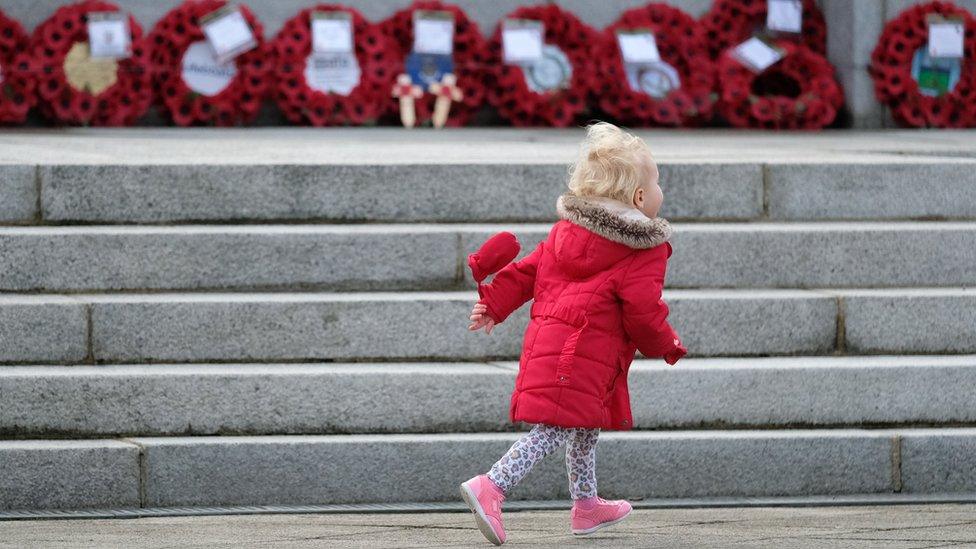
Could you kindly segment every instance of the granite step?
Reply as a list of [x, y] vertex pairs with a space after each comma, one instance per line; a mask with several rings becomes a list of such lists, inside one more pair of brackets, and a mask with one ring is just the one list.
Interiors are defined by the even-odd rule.
[[[154, 294], [0, 295], [0, 363], [16, 363], [268, 362], [477, 360], [517, 358], [529, 311], [525, 306], [490, 335], [467, 332], [467, 318], [477, 295], [472, 292], [388, 292], [384, 293], [158, 293]], [[976, 288], [906, 288], [880, 290], [860, 289], [836, 290], [666, 290], [664, 296], [671, 308], [671, 320], [694, 357], [855, 354], [976, 354]]]
[[[0, 227], [0, 292], [209, 291], [297, 291], [456, 290], [474, 287], [465, 259], [491, 235], [502, 230], [514, 231], [522, 242], [524, 256], [549, 234], [549, 224], [417, 224], [384, 225], [132, 226]], [[976, 283], [976, 249], [976, 222], [845, 222], [797, 223], [765, 222], [761, 223], [676, 223], [667, 282], [670, 288], [808, 288], [958, 286]]]
[[[446, 433], [510, 431], [508, 404], [518, 363], [496, 363], [174, 364], [82, 366], [0, 366], [0, 393], [11, 406], [0, 407], [0, 438], [159, 436], [390, 433]], [[971, 389], [976, 383], [976, 355], [954, 356], [787, 357], [720, 359], [686, 359], [673, 368], [660, 361], [636, 361], [629, 374], [634, 425], [637, 430], [672, 430], [821, 427], [946, 426], [976, 425], [976, 408]]]
[[[401, 128], [170, 129], [18, 131], [0, 137], [0, 224], [118, 224], [320, 222], [447, 222], [552, 221], [555, 197], [564, 191], [567, 168], [576, 156], [582, 131], [494, 128], [455, 129], [449, 132], [415, 131], [407, 140]], [[666, 200], [662, 214], [677, 221], [976, 219], [976, 151], [970, 133], [942, 131], [838, 132], [783, 136], [756, 132], [696, 131], [640, 131], [659, 163]]]
[[[484, 471], [517, 439], [517, 433], [471, 433], [463, 434], [422, 434], [220, 437], [140, 437], [124, 439], [0, 441], [0, 460], [5, 466], [0, 478], [0, 509], [84, 508], [443, 501], [456, 501], [458, 483]], [[866, 494], [936, 494], [976, 491], [976, 428], [918, 429], [800, 429], [721, 431], [603, 432], [599, 452], [599, 488], [604, 497], [651, 498], [749, 497]], [[541, 463], [509, 499], [551, 499], [568, 497], [563, 458], [552, 457]]]

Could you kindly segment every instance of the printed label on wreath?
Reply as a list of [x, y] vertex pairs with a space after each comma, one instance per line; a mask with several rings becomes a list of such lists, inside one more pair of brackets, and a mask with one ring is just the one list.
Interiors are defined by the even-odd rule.
[[355, 54], [347, 52], [336, 52], [334, 53], [313, 53], [307, 59], [304, 73], [307, 84], [311, 88], [324, 93], [336, 93], [342, 95], [347, 95], [360, 84], [361, 71]]
[[792, 33], [800, 33], [802, 30], [802, 4], [801, 0], [767, 0], [767, 21], [766, 25], [768, 30]]
[[250, 26], [239, 9], [228, 5], [207, 15], [200, 20], [202, 29], [214, 52], [217, 60], [222, 63], [232, 60], [238, 56], [257, 47], [257, 41]]
[[928, 18], [929, 27], [928, 46], [928, 53], [932, 58], [962, 59], [964, 55], [964, 21], [960, 18], [946, 18], [931, 14]]
[[233, 63], [222, 63], [217, 60], [211, 47], [207, 41], [199, 41], [192, 44], [186, 51], [182, 60], [182, 79], [192, 91], [208, 97], [214, 96], [226, 89], [237, 75], [237, 66]]
[[681, 85], [679, 73], [675, 68], [662, 61], [642, 64], [636, 63], [626, 64], [625, 69], [629, 85], [635, 91], [641, 92], [658, 99], [664, 98], [674, 90], [680, 89]]
[[930, 56], [927, 48], [923, 47], [917, 50], [913, 56], [912, 71], [912, 77], [918, 84], [920, 93], [932, 97], [939, 97], [953, 90], [959, 82], [961, 75], [961, 60], [949, 58], [934, 58]]
[[758, 37], [752, 37], [738, 46], [733, 51], [734, 57], [747, 67], [757, 73], [762, 72], [779, 61], [785, 56], [782, 50], [771, 45], [764, 40]]
[[506, 19], [503, 23], [502, 36], [503, 56], [505, 64], [519, 64], [536, 62], [542, 58], [543, 50], [544, 27], [542, 21], [521, 19]]
[[67, 82], [76, 90], [83, 91], [95, 96], [100, 94], [115, 84], [118, 79], [118, 64], [116, 60], [108, 58], [94, 59], [90, 55], [88, 42], [76, 42], [65, 57], [63, 67]]
[[631, 30], [627, 31], [617, 31], [617, 37], [618, 45], [625, 63], [655, 63], [661, 61], [659, 52], [654, 34], [646, 30]]
[[317, 53], [350, 53], [354, 51], [354, 34], [351, 15], [347, 12], [341, 11], [317, 11], [312, 13], [311, 20], [311, 27], [313, 47], [313, 51]]
[[131, 37], [127, 17], [122, 12], [89, 12], [87, 27], [91, 58], [105, 58], [118, 59], [128, 57], [131, 53]]
[[546, 44], [543, 48], [543, 57], [538, 61], [523, 67], [527, 85], [531, 90], [537, 93], [545, 93], [554, 90], [568, 88], [572, 75], [572, 66], [566, 54], [556, 46]]
[[405, 71], [410, 76], [413, 83], [421, 87], [425, 91], [429, 90], [429, 85], [440, 82], [445, 74], [454, 73], [454, 69], [453, 60], [451, 55], [422, 54], [412, 53], [405, 59]]
[[423, 54], [451, 55], [453, 51], [454, 29], [454, 18], [452, 12], [444, 11], [435, 11], [419, 10], [414, 12], [413, 21], [413, 29], [414, 35], [413, 52]]

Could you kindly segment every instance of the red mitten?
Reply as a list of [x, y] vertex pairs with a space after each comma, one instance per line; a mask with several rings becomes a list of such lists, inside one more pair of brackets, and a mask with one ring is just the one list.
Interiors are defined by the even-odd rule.
[[682, 358], [688, 353], [687, 349], [682, 345], [678, 339], [674, 340], [676, 347], [670, 351], [664, 356], [664, 360], [670, 365], [674, 365]]
[[480, 284], [488, 276], [497, 272], [514, 260], [520, 250], [520, 245], [515, 235], [509, 232], [500, 232], [486, 241], [477, 252], [469, 255], [468, 261], [474, 280]]

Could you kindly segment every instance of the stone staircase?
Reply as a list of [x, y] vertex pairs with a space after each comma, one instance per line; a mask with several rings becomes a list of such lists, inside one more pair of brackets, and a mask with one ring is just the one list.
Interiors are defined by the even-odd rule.
[[[476, 130], [438, 133], [388, 130], [292, 130], [209, 131], [188, 130], [74, 131], [7, 133], [0, 141], [0, 510], [452, 501], [459, 482], [487, 468], [517, 436], [506, 415], [527, 311], [522, 310], [490, 336], [467, 333], [467, 315], [475, 296], [463, 259], [491, 233], [513, 229], [528, 250], [546, 235], [579, 132]], [[675, 325], [692, 354], [674, 369], [659, 361], [638, 361], [631, 377], [636, 431], [603, 435], [598, 459], [601, 491], [610, 497], [663, 498], [974, 494], [976, 486], [976, 134], [963, 132], [837, 133], [781, 136], [728, 132], [647, 132], [662, 168], [666, 215], [676, 227], [666, 295]], [[545, 462], [513, 496], [517, 499], [567, 498], [561, 459]]]

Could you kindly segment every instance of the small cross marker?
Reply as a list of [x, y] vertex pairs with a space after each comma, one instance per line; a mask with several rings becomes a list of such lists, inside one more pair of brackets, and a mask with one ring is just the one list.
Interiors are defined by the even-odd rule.
[[421, 87], [414, 84], [411, 78], [408, 74], [400, 74], [397, 79], [392, 91], [392, 97], [399, 99], [400, 113], [401, 121], [404, 127], [411, 128], [416, 125], [416, 118], [415, 101], [424, 95]]
[[442, 128], [446, 124], [452, 103], [459, 102], [463, 99], [463, 92], [457, 85], [457, 79], [454, 74], [448, 73], [443, 76], [440, 83], [435, 83], [430, 85], [430, 92], [437, 96], [435, 103], [432, 119], [433, 123], [436, 128]]

